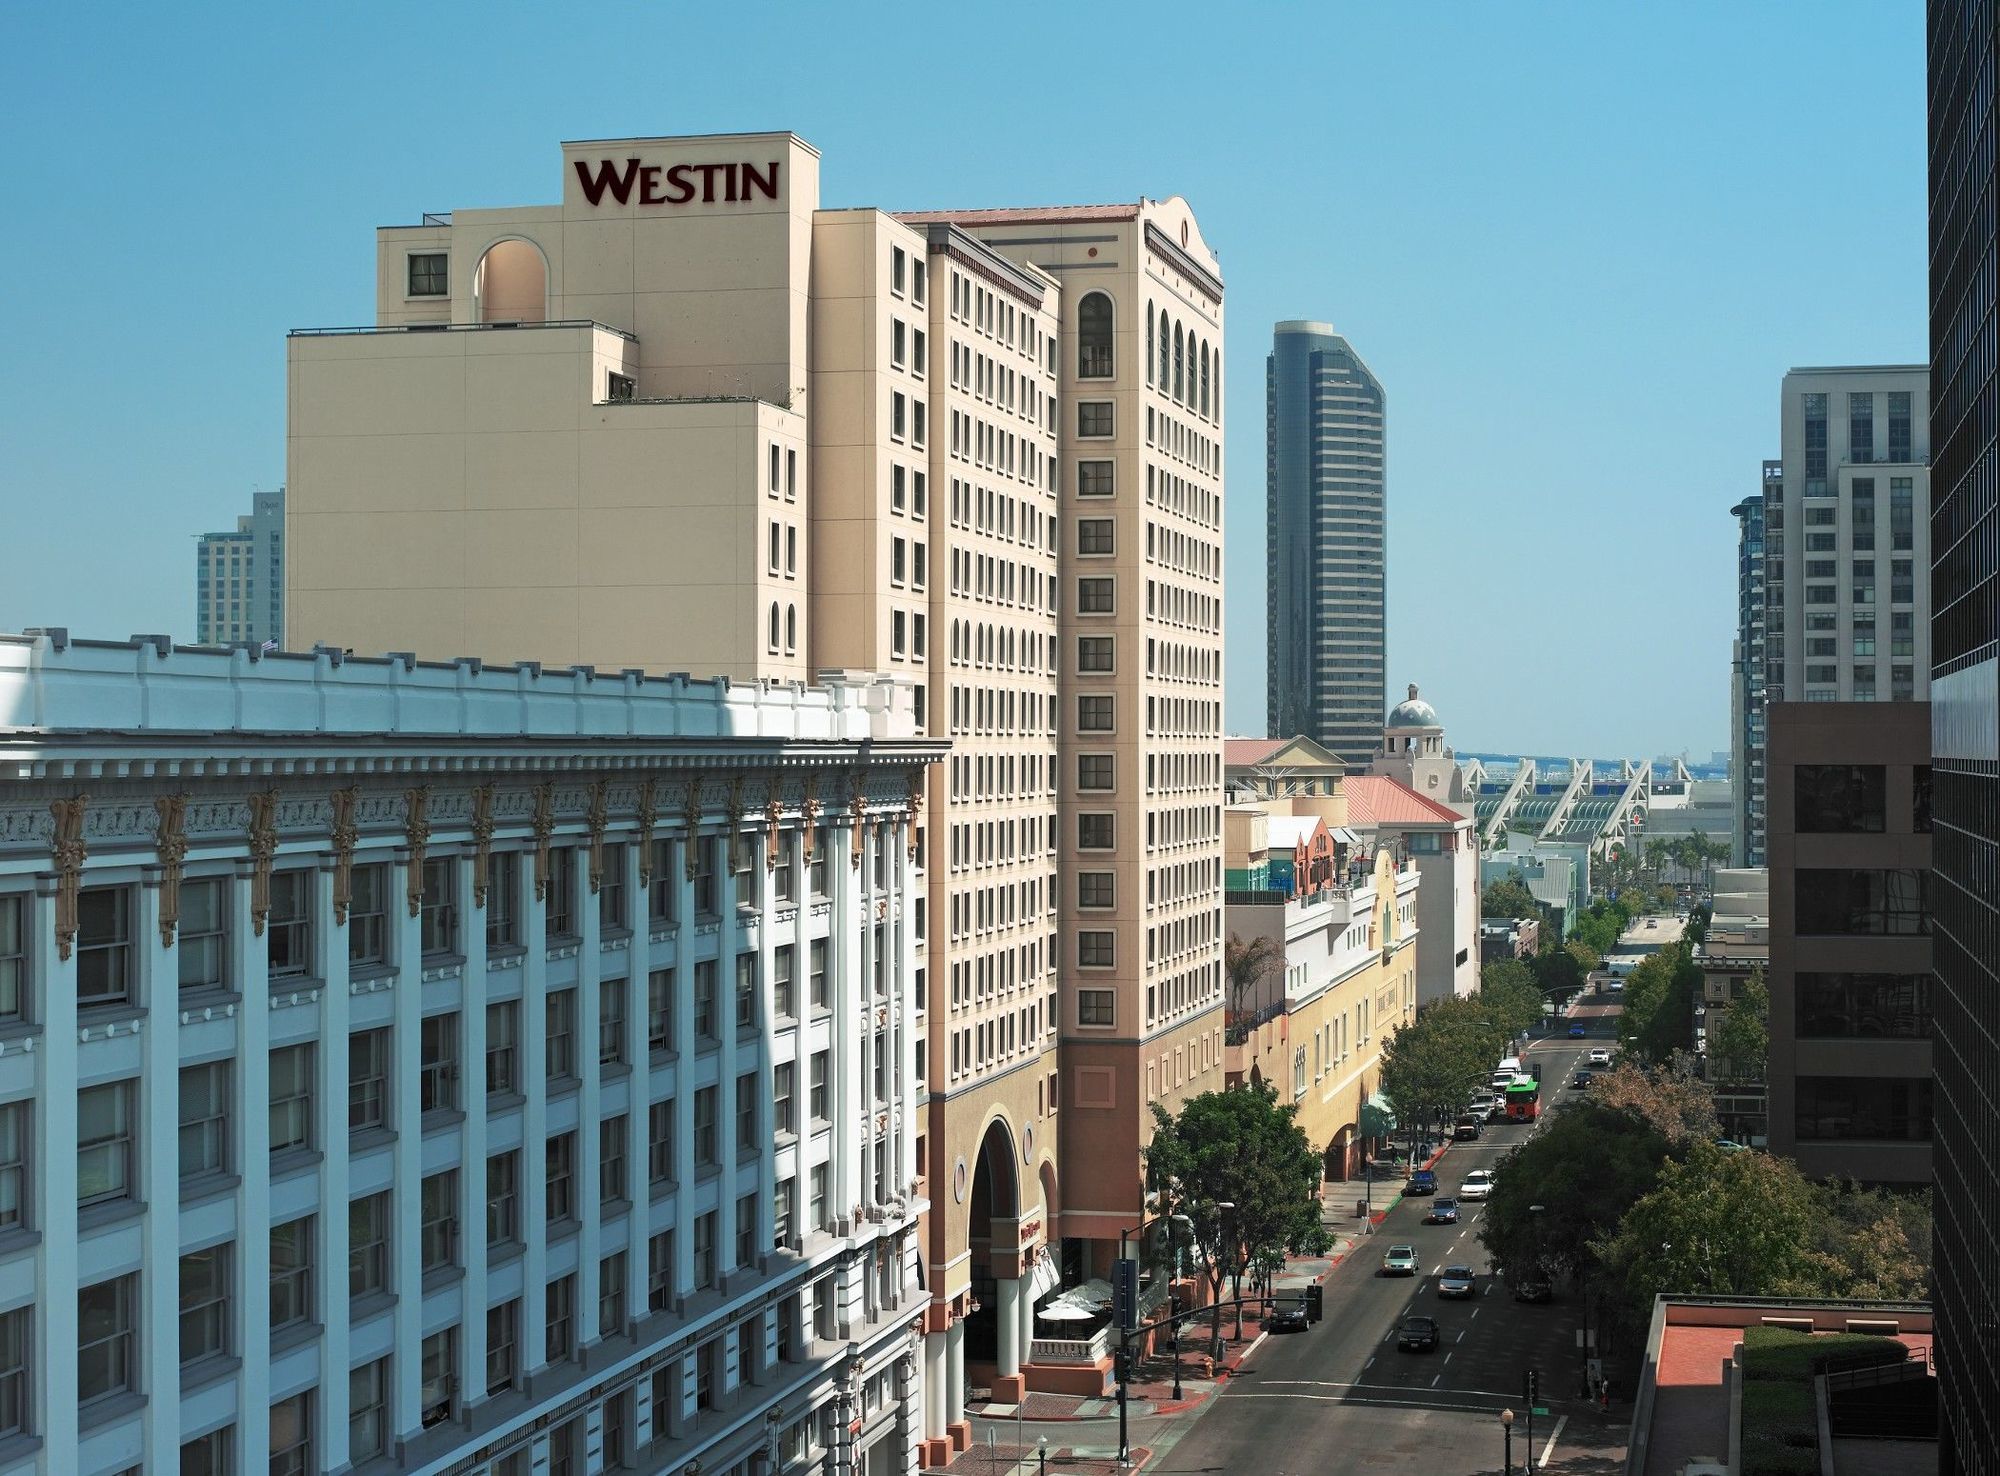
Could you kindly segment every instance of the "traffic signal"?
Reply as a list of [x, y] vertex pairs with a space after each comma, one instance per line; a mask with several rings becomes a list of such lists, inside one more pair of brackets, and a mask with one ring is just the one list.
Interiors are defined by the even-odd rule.
[[1114, 1294], [1114, 1325], [1122, 1331], [1130, 1331], [1136, 1327], [1138, 1319], [1137, 1297], [1138, 1293], [1138, 1262], [1135, 1258], [1121, 1257], [1114, 1264], [1113, 1290]]
[[1538, 1401], [1539, 1387], [1539, 1379], [1538, 1370], [1528, 1369], [1524, 1374], [1524, 1383], [1523, 1387], [1524, 1397], [1530, 1408], [1534, 1407]]

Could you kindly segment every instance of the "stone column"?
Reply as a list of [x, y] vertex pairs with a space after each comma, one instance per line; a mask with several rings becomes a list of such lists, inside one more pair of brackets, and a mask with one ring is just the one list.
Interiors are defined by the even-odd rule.
[[625, 997], [627, 1080], [627, 1131], [625, 1145], [628, 1190], [625, 1324], [636, 1324], [647, 1316], [648, 1233], [651, 1196], [647, 1131], [650, 1100], [651, 1067], [648, 1040], [648, 983], [652, 959], [650, 895], [640, 881], [641, 843], [636, 839], [625, 847], [624, 883], [630, 932]]
[[[715, 1260], [720, 1285], [736, 1268], [736, 1200], [740, 1190], [736, 1108], [736, 1082], [739, 1072], [737, 1010], [737, 958], [742, 942], [734, 864], [734, 844], [739, 816], [732, 810], [726, 814], [724, 831], [718, 842], [717, 891], [720, 918], [716, 986], [718, 1053], [716, 1124], [719, 1167], [717, 1192]], [[725, 1341], [724, 1364], [732, 1361], [736, 1344], [733, 1338]], [[724, 1388], [730, 1387], [725, 1369]]]
[[953, 1451], [962, 1451], [970, 1447], [971, 1427], [966, 1412], [965, 1323], [954, 1319], [946, 1333], [946, 1382], [945, 1405], [948, 1437]]
[[[922, 1342], [924, 1365], [923, 1394], [924, 1412], [923, 1433], [927, 1443], [948, 1441], [946, 1405], [947, 1395], [947, 1331], [933, 1331], [924, 1335]], [[948, 1444], [943, 1450], [927, 1449], [926, 1465], [941, 1465], [948, 1454]]]
[[1021, 1281], [1013, 1276], [996, 1280], [997, 1300], [996, 1314], [997, 1356], [995, 1399], [1000, 1402], [1018, 1402], [1022, 1348], [1020, 1306], [1023, 1299]]
[[675, 1057], [674, 1162], [675, 1178], [674, 1292], [683, 1297], [693, 1286], [693, 1216], [690, 1208], [696, 1176], [693, 1159], [693, 1066], [696, 1050], [693, 973], [696, 935], [694, 882], [688, 874], [690, 848], [706, 843], [698, 829], [683, 835], [672, 856], [678, 893], [676, 935], [673, 953], [672, 1034]]
[[[272, 1221], [269, 1164], [269, 938], [253, 929], [251, 865], [240, 862], [230, 895], [230, 944], [242, 995], [238, 1013], [237, 1098], [245, 1107], [238, 1127], [237, 1256], [236, 1346], [242, 1359], [237, 1428], [238, 1449], [253, 1451], [269, 1449], [270, 1327], [267, 1315]], [[344, 1305], [344, 1298], [330, 1297], [324, 1275], [316, 1279], [322, 1326], [328, 1305]], [[407, 1429], [416, 1425], [412, 1403]]]
[[[30, 1319], [35, 1338], [31, 1366], [36, 1380], [37, 1410], [47, 1472], [79, 1471], [78, 1376], [78, 1112], [77, 963], [74, 949], [67, 959], [59, 958], [56, 931], [56, 878], [40, 877], [32, 904], [32, 934], [42, 986], [33, 1004], [44, 1029], [36, 1048], [40, 1057], [40, 1099], [32, 1115], [44, 1200], [36, 1206], [43, 1236], [37, 1254], [39, 1315]], [[178, 1230], [178, 1190], [170, 1209]]]
[[320, 1151], [319, 1185], [327, 1277], [331, 1278], [322, 1344], [324, 1373], [314, 1405], [318, 1426], [315, 1446], [327, 1470], [340, 1470], [349, 1457], [349, 1417], [350, 1318], [346, 1315], [346, 1268], [350, 1246], [349, 1197], [350, 1133], [348, 1111], [351, 1004], [348, 931], [334, 922], [332, 855], [322, 855], [314, 889], [314, 936], [324, 988], [319, 1012], [320, 1038], [316, 1048], [316, 1145]]
[[832, 1134], [829, 1215], [844, 1221], [862, 1200], [863, 1177], [859, 1159], [864, 1155], [863, 1135], [846, 1128], [861, 1121], [863, 1107], [859, 1045], [865, 1001], [865, 983], [860, 972], [860, 946], [864, 927], [865, 887], [850, 858], [852, 817], [841, 817], [829, 826], [827, 862], [830, 926], [827, 966], [830, 1020], [830, 1118], [840, 1128]]
[[571, 877], [571, 912], [578, 936], [575, 1049], [578, 1080], [576, 1189], [579, 1227], [574, 1319], [576, 1348], [581, 1349], [598, 1340], [601, 1233], [601, 1159], [600, 1155], [601, 1077], [599, 1026], [601, 1011], [601, 933], [598, 894], [589, 887], [587, 844], [576, 843]]
[[[145, 1265], [158, 1269], [140, 1284], [140, 1327], [173, 1328], [178, 1322], [178, 1276], [166, 1273], [177, 1266], [179, 1251], [179, 1189], [178, 1134], [170, 1125], [178, 1123], [179, 1020], [178, 1015], [178, 953], [161, 939], [161, 895], [157, 869], [149, 869], [134, 919], [132, 951], [146, 1014], [142, 1024], [140, 1098], [137, 1102], [140, 1192], [148, 1209], [142, 1229]], [[165, 1468], [179, 1461], [180, 1400], [155, 1397], [148, 1399], [141, 1426], [149, 1463]], [[178, 1340], [148, 1336], [137, 1341], [142, 1353], [142, 1388], [179, 1391]]]
[[520, 851], [514, 870], [516, 916], [519, 921], [519, 940], [524, 950], [519, 1025], [519, 1068], [523, 1105], [522, 1147], [519, 1158], [520, 1217], [524, 1250], [519, 1330], [520, 1368], [524, 1375], [542, 1367], [546, 1360], [547, 1210], [547, 1117], [548, 1095], [546, 1033], [547, 921], [545, 905], [535, 898], [534, 852], [532, 844]]
[[468, 1407], [486, 1400], [488, 1246], [486, 1232], [488, 1126], [485, 1066], [487, 1047], [487, 945], [485, 911], [475, 905], [473, 860], [468, 851], [454, 867], [454, 904], [459, 923], [458, 951], [463, 959], [460, 994], [462, 1051], [458, 1091], [463, 1120], [458, 1206], [460, 1260], [464, 1269], [461, 1298], [462, 1313], [458, 1343], [462, 1403]]
[[[391, 1403], [393, 1431], [399, 1439], [414, 1436], [420, 1427], [422, 1312], [421, 1216], [415, 1212], [422, 1179], [421, 1042], [422, 937], [420, 916], [412, 916], [406, 900], [411, 886], [421, 884], [421, 874], [413, 875], [414, 856], [400, 847], [391, 870], [388, 922], [398, 974], [394, 985], [389, 1077], [390, 1123], [395, 1135], [391, 1152], [394, 1169], [390, 1238], [391, 1283], [398, 1293], [393, 1314], [398, 1355], [391, 1363]], [[247, 1444], [248, 1451], [268, 1448], [263, 1441]]]

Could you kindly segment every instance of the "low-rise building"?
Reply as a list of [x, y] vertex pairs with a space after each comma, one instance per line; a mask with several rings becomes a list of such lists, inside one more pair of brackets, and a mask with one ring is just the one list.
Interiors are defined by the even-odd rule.
[[95, 644], [52, 632], [0, 638], [0, 1139], [7, 1153], [0, 1330], [27, 1398], [9, 1403], [43, 1473], [302, 1471], [772, 1470], [914, 1471], [924, 1402], [917, 1148], [925, 999], [913, 966], [923, 884], [911, 800], [946, 745], [921, 738], [908, 684], [871, 676], [813, 688], [388, 659], [175, 649], [164, 639]]
[[1698, 1008], [1697, 1045], [1703, 1051], [1722, 1133], [1732, 1140], [1762, 1147], [1766, 1140], [1766, 1079], [1768, 1059], [1741, 1062], [1719, 1055], [1714, 1044], [1746, 981], [1769, 973], [1769, 904], [1767, 872], [1762, 868], [1733, 868], [1716, 872], [1711, 918], [1693, 956], [1703, 975], [1703, 997]]
[[1480, 961], [1482, 965], [1507, 959], [1527, 960], [1539, 952], [1540, 922], [1534, 919], [1487, 919], [1480, 924]]

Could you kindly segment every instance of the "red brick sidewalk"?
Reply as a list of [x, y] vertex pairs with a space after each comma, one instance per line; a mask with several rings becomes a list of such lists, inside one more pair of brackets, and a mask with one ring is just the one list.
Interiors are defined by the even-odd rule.
[[[984, 1445], [978, 1444], [956, 1455], [948, 1466], [927, 1468], [930, 1472], [948, 1471], [954, 1476], [1016, 1476], [1017, 1472], [1039, 1473], [1038, 1448], [1034, 1443], [1026, 1446], [996, 1441], [990, 1453]], [[1122, 1472], [1144, 1467], [1150, 1459], [1150, 1449], [1133, 1446], [1131, 1467], [1121, 1468], [1113, 1457], [1074, 1455], [1072, 1446], [1051, 1440], [1046, 1461], [1050, 1472], [1079, 1473], [1083, 1476], [1121, 1476]]]

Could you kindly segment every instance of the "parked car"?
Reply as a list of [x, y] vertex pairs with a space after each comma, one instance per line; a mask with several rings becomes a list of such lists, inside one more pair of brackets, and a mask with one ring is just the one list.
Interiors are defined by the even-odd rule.
[[1583, 1038], [1588, 1034], [1586, 1026], [1581, 1022], [1570, 1024], [1568, 1035], [1572, 1038]]
[[1411, 1172], [1404, 1191], [1406, 1195], [1415, 1196], [1435, 1194], [1437, 1187], [1437, 1179], [1434, 1171], [1427, 1169], [1418, 1169]]
[[1459, 1217], [1458, 1207], [1455, 1199], [1448, 1197], [1437, 1197], [1430, 1205], [1424, 1219], [1426, 1224], [1457, 1224]]
[[1483, 1130], [1483, 1120], [1478, 1114], [1468, 1113], [1458, 1117], [1453, 1129], [1453, 1137], [1455, 1141], [1473, 1141], [1479, 1139]]
[[1385, 1275], [1400, 1275], [1413, 1276], [1418, 1273], [1419, 1261], [1415, 1247], [1408, 1244], [1391, 1246], [1383, 1256], [1381, 1272]]
[[1273, 1333], [1288, 1332], [1303, 1332], [1310, 1329], [1304, 1299], [1277, 1303], [1266, 1324], [1267, 1330]]
[[1484, 1200], [1490, 1198], [1493, 1187], [1493, 1174], [1491, 1170], [1479, 1169], [1468, 1172], [1459, 1187], [1457, 1197], [1462, 1200]]
[[1546, 1280], [1533, 1276], [1516, 1281], [1513, 1286], [1513, 1297], [1516, 1302], [1529, 1303], [1549, 1303], [1552, 1299], [1552, 1288]]
[[1595, 1048], [1588, 1055], [1588, 1065], [1595, 1067], [1608, 1067], [1611, 1063], [1611, 1052], [1605, 1048]]
[[1430, 1317], [1415, 1316], [1404, 1319], [1399, 1328], [1397, 1343], [1398, 1349], [1416, 1352], [1434, 1351], [1438, 1345], [1439, 1337], [1438, 1323]]
[[1500, 1102], [1497, 1097], [1483, 1094], [1475, 1097], [1468, 1105], [1467, 1112], [1480, 1118], [1482, 1122], [1487, 1121], [1495, 1111], [1499, 1110]]
[[1472, 1298], [1476, 1290], [1476, 1276], [1472, 1269], [1463, 1265], [1446, 1267], [1441, 1274], [1437, 1286], [1437, 1293], [1441, 1298], [1454, 1299]]

